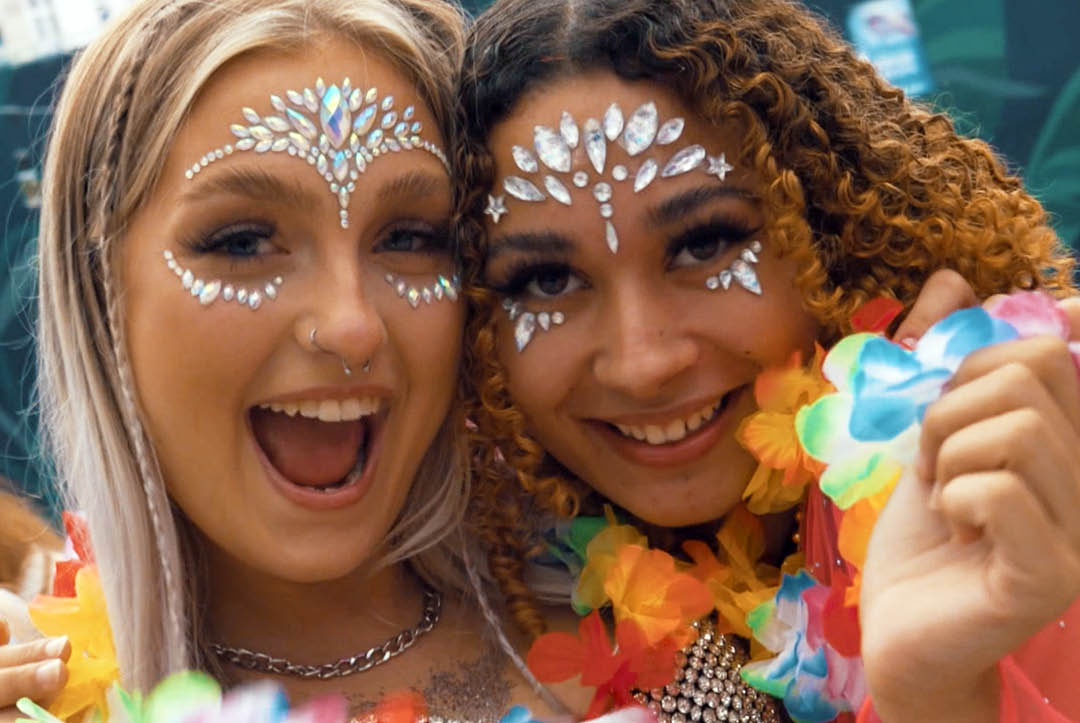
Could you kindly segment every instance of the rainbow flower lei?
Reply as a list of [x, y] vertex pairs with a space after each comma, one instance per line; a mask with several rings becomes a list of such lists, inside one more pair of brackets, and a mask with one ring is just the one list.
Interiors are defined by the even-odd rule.
[[[957, 311], [931, 328], [911, 351], [892, 343], [880, 334], [900, 311], [899, 302], [881, 299], [868, 304], [852, 321], [861, 331], [841, 340], [825, 355], [820, 348], [805, 368], [799, 355], [759, 376], [754, 389], [759, 410], [741, 423], [736, 438], [759, 460], [759, 467], [746, 488], [743, 504], [727, 516], [717, 537], [717, 552], [701, 540], [682, 543], [688, 562], [649, 548], [645, 539], [633, 526], [618, 524], [608, 509], [604, 520], [578, 518], [553, 542], [552, 551], [578, 575], [573, 602], [583, 619], [577, 637], [559, 632], [539, 637], [526, 661], [541, 682], [558, 682], [580, 675], [581, 684], [597, 688], [587, 717], [631, 703], [630, 689], [656, 687], [673, 679], [675, 650], [691, 636], [690, 625], [698, 617], [716, 611], [720, 628], [751, 639], [753, 660], [740, 672], [746, 683], [781, 700], [796, 723], [823, 723], [860, 710], [868, 695], [860, 657], [858, 607], [861, 573], [872, 528], [905, 467], [915, 460], [922, 416], [969, 353], [993, 344], [1042, 334], [1069, 339], [1069, 321], [1049, 295], [1024, 291], [985, 308]], [[805, 502], [801, 531], [805, 554], [789, 555], [779, 570], [760, 561], [765, 543], [758, 514], [782, 511]], [[596, 609], [610, 605], [615, 621], [615, 646], [611, 642]], [[1080, 370], [1080, 344], [1069, 345]]]

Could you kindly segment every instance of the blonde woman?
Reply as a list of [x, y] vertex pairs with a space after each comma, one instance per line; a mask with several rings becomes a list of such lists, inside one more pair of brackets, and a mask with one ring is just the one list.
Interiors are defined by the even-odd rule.
[[[460, 567], [451, 555], [466, 496], [461, 413], [455, 404], [464, 314], [448, 242], [452, 182], [445, 152], [452, 78], [461, 46], [461, 19], [452, 6], [431, 0], [149, 0], [139, 3], [76, 60], [60, 97], [46, 162], [40, 250], [41, 399], [49, 442], [70, 504], [87, 517], [125, 686], [146, 690], [171, 670], [205, 668], [227, 683], [274, 674], [295, 701], [343, 690], [356, 710], [368, 708], [385, 693], [410, 686], [426, 695], [431, 711], [458, 718], [492, 720], [526, 694], [484, 638], [478, 612], [455, 594]], [[63, 684], [63, 640], [3, 649], [0, 706], [24, 694], [45, 700]]]

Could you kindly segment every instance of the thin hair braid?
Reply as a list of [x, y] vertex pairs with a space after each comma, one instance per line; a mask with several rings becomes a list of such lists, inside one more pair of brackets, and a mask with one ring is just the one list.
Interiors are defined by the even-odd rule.
[[176, 538], [177, 533], [157, 461], [148, 440], [140, 417], [132, 369], [126, 349], [120, 294], [117, 289], [113, 260], [115, 250], [110, 242], [118, 233], [110, 227], [116, 208], [117, 172], [122, 161], [123, 139], [136, 83], [157, 37], [172, 23], [179, 21], [185, 0], [165, 4], [149, 19], [143, 41], [121, 77], [118, 99], [109, 116], [108, 131], [98, 172], [92, 180], [96, 192], [89, 195], [95, 204], [97, 249], [100, 257], [106, 317], [120, 395], [120, 407], [139, 472], [153, 531], [157, 556], [162, 570], [166, 618], [172, 630], [172, 639], [181, 645], [173, 660], [189, 661], [188, 632], [180, 602], [183, 598], [181, 585], [166, 554], [163, 541]]

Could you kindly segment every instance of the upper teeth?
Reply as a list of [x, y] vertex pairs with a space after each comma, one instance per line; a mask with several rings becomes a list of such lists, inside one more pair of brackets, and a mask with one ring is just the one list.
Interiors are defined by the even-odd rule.
[[309, 400], [264, 404], [259, 405], [259, 408], [282, 413], [292, 416], [299, 414], [303, 417], [315, 419], [326, 422], [354, 421], [377, 412], [380, 406], [380, 400], [376, 398], [349, 398], [338, 400], [333, 399], [317, 400]]
[[706, 422], [712, 419], [721, 405], [721, 400], [708, 405], [684, 418], [677, 419], [663, 426], [657, 425], [629, 425], [615, 424], [619, 431], [625, 436], [656, 445], [678, 441], [699, 428]]

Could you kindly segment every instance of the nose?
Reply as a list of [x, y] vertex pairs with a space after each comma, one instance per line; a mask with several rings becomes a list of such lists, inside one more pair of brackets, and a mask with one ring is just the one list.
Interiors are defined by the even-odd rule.
[[663, 300], [643, 293], [633, 292], [622, 295], [601, 311], [606, 319], [604, 324], [603, 345], [594, 358], [593, 372], [599, 382], [630, 397], [644, 401], [653, 400], [662, 394], [666, 385], [697, 362], [699, 354], [698, 343], [683, 331], [678, 310], [670, 308]]
[[354, 369], [369, 369], [377, 352], [387, 338], [386, 328], [381, 315], [366, 291], [362, 272], [354, 264], [342, 264], [334, 268], [325, 270], [318, 281], [318, 288], [312, 297], [309, 313], [298, 319], [295, 331], [298, 340], [302, 347], [312, 352], [339, 356], [348, 375]]

